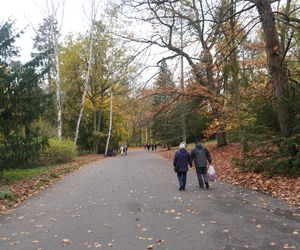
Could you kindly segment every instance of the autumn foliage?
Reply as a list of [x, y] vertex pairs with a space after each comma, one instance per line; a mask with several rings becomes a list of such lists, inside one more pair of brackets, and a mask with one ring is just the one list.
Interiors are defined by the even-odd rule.
[[[208, 148], [210, 150], [212, 157], [214, 166], [218, 175], [219, 181], [223, 181], [235, 185], [248, 188], [257, 191], [263, 192], [277, 198], [287, 201], [291, 205], [296, 207], [300, 207], [300, 177], [296, 178], [285, 177], [281, 176], [269, 177], [262, 173], [244, 172], [235, 167], [231, 159], [234, 157], [241, 157], [241, 149], [239, 144], [229, 144], [229, 145], [219, 148], [214, 145], [209, 145]], [[174, 151], [162, 151], [161, 154], [166, 158], [173, 160], [174, 155]]]

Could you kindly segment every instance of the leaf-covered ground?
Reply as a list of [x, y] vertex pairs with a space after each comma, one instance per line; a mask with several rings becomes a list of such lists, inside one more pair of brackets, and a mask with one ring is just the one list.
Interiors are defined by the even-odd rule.
[[[40, 168], [32, 169], [32, 172], [20, 169], [15, 172], [19, 172], [16, 179], [16, 173], [13, 171], [9, 172], [5, 178], [0, 181], [0, 213], [6, 212], [6, 210], [15, 207], [32, 196], [33, 195], [41, 190], [43, 190], [56, 181], [63, 178], [70, 173], [89, 163], [103, 158], [103, 156], [97, 155], [85, 155], [78, 157], [72, 162], [51, 167], [44, 167]], [[29, 173], [35, 174], [33, 178], [29, 176], [27, 172], [31, 172]], [[16, 180], [10, 178], [9, 179], [10, 175], [15, 175], [14, 177]]]
[[[212, 154], [213, 164], [215, 168], [218, 175], [219, 180], [226, 182], [231, 184], [240, 186], [267, 193], [273, 196], [286, 201], [291, 205], [295, 207], [300, 207], [300, 177], [296, 178], [291, 178], [280, 176], [272, 177], [267, 177], [260, 173], [250, 173], [242, 172], [233, 165], [230, 158], [237, 157], [241, 154], [239, 144], [230, 144], [226, 146], [219, 148], [213, 145], [209, 145], [207, 146], [211, 153]], [[173, 160], [175, 150], [162, 150], [160, 154], [171, 161]]]

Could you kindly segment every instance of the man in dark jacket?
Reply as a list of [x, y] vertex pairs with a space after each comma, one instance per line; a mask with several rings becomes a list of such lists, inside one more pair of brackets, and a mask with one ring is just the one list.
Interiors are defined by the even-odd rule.
[[205, 182], [206, 188], [209, 188], [208, 178], [207, 171], [207, 161], [210, 165], [212, 162], [211, 157], [209, 152], [207, 148], [206, 148], [200, 143], [196, 143], [196, 147], [192, 150], [191, 155], [192, 160], [194, 160], [194, 164], [195, 162], [197, 176], [200, 188], [203, 188]]
[[181, 142], [183, 143], [180, 143], [179, 149], [175, 154], [173, 162], [174, 170], [177, 174], [178, 179], [179, 183], [179, 191], [185, 190], [186, 182], [186, 177], [188, 169], [188, 165], [190, 165], [191, 168], [192, 166], [192, 162], [190, 154], [189, 154], [185, 148], [185, 143]]

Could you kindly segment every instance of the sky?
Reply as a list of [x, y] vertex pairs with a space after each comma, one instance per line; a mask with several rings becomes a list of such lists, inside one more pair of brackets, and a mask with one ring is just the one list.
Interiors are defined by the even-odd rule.
[[[0, 0], [1, 5], [0, 12], [0, 24], [10, 19], [15, 21], [14, 29], [18, 31], [25, 29], [24, 32], [15, 44], [20, 50], [20, 57], [17, 59], [24, 63], [29, 61], [31, 58], [31, 54], [33, 51], [33, 39], [35, 36], [35, 31], [42, 22], [44, 17], [47, 17], [47, 6], [51, 6], [51, 2], [53, 1], [56, 7], [60, 2], [65, 2], [64, 9], [64, 14], [61, 10], [57, 16], [59, 24], [62, 24], [61, 31], [62, 36], [60, 42], [62, 42], [65, 36], [69, 33], [73, 33], [84, 32], [88, 30], [90, 21], [89, 22], [88, 14], [91, 9], [90, 5], [92, 0]], [[151, 51], [152, 56], [142, 56], [140, 63], [151, 66], [146, 70], [144, 71], [141, 77], [143, 82], [147, 82], [155, 76], [157, 72], [156, 63], [158, 61], [165, 55], [159, 48], [153, 48]], [[98, 6], [98, 13], [97, 17], [101, 20], [104, 11], [113, 0], [94, 0]], [[144, 32], [148, 32], [150, 30], [142, 26], [139, 27], [133, 26], [135, 31], [140, 35]], [[141, 45], [135, 45], [138, 47]]]
[[[10, 19], [15, 20], [15, 29], [18, 31], [25, 29], [25, 33], [19, 38], [16, 44], [21, 50], [21, 61], [25, 62], [29, 60], [32, 49], [33, 43], [32, 39], [35, 35], [34, 29], [37, 29], [39, 24], [42, 23], [43, 17], [46, 17], [47, 9], [47, 3], [50, 4], [52, 0], [0, 0], [1, 4], [0, 13], [0, 24]], [[62, 35], [64, 36], [70, 32], [83, 32], [88, 29], [89, 24], [89, 20], [86, 14], [90, 12], [90, 0], [65, 0], [64, 14], [59, 11], [58, 20], [62, 25], [61, 30]], [[60, 0], [53, 0], [56, 6]], [[104, 0], [98, 1], [104, 4]]]

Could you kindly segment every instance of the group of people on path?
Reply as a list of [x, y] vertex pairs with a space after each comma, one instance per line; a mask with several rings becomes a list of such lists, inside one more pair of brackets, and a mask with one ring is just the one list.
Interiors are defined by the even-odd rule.
[[120, 153], [122, 157], [123, 155], [126, 156], [128, 151], [128, 148], [126, 144], [125, 146], [121, 146], [120, 149]]
[[152, 151], [156, 151], [159, 145], [155, 143], [154, 144], [152, 143], [153, 144], [146, 143], [148, 144], [144, 144], [144, 149], [150, 151], [150, 148]]
[[195, 148], [189, 153], [186, 149], [186, 145], [183, 141], [179, 146], [179, 150], [175, 154], [173, 161], [174, 170], [177, 174], [179, 185], [179, 191], [185, 190], [186, 184], [187, 174], [189, 167], [192, 168], [194, 163], [200, 188], [205, 188], [203, 187], [209, 188], [207, 169], [208, 171], [208, 163], [211, 164], [212, 162], [211, 156], [209, 150], [205, 147], [199, 142], [196, 142]]

